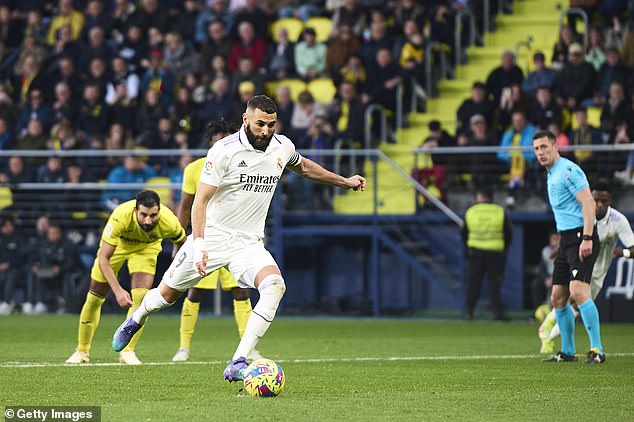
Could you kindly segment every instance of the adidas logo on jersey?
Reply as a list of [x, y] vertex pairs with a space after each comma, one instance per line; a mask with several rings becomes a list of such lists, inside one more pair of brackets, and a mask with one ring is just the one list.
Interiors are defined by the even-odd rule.
[[248, 167], [244, 160], [242, 160], [238, 165], [238, 167]]

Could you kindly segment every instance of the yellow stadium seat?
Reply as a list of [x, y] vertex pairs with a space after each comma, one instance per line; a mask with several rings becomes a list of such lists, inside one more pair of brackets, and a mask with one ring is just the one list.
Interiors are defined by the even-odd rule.
[[168, 177], [158, 176], [155, 177], [149, 178], [146, 182], [146, 188], [150, 190], [154, 191], [159, 195], [161, 203], [165, 205], [169, 204], [171, 195], [171, 189], [167, 187], [156, 187], [151, 185], [160, 184], [168, 184], [172, 182]]
[[316, 33], [316, 42], [326, 42], [329, 38], [333, 28], [333, 23], [331, 19], [326, 17], [313, 17], [306, 20], [304, 24], [304, 28], [313, 28]]
[[4, 209], [9, 207], [14, 204], [13, 203], [12, 197], [12, 193], [9, 187], [3, 186], [4, 187], [0, 187], [0, 209]]
[[281, 18], [272, 23], [270, 28], [271, 34], [272, 39], [276, 42], [278, 41], [278, 33], [280, 28], [285, 28], [288, 34], [288, 39], [292, 42], [296, 42], [300, 36], [303, 29], [303, 25], [302, 21], [296, 18]]
[[307, 89], [313, 96], [315, 100], [323, 104], [327, 104], [331, 103], [336, 93], [336, 88], [333, 82], [330, 78], [318, 78], [310, 81], [307, 85]]
[[279, 82], [278, 87], [284, 85], [288, 86], [291, 92], [291, 97], [293, 101], [297, 101], [299, 94], [307, 89], [307, 85], [303, 80], [299, 79], [284, 79]]
[[[601, 109], [600, 107], [587, 107], [588, 124], [596, 128], [600, 127], [600, 123]], [[575, 114], [571, 112], [571, 126], [572, 130], [578, 129], [578, 123]]]

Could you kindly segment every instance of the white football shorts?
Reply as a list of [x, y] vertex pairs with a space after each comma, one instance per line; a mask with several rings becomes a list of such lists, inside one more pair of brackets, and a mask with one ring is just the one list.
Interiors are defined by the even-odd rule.
[[[227, 232], [215, 231], [211, 233], [206, 230], [204, 242], [208, 254], [207, 269], [208, 274], [221, 267], [226, 266], [236, 280], [239, 287], [248, 288], [254, 288], [255, 278], [259, 271], [266, 266], [278, 266], [269, 251], [265, 249], [263, 241], [256, 236], [235, 232]], [[183, 292], [196, 285], [202, 277], [196, 272], [193, 266], [193, 236], [189, 235], [184, 245], [180, 248], [162, 279], [169, 287]]]

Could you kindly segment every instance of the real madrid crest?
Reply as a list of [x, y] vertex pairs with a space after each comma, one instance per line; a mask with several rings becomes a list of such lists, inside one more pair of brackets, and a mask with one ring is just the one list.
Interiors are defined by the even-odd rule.
[[279, 157], [277, 157], [277, 166], [280, 171], [283, 170], [283, 166], [284, 167], [282, 159]]

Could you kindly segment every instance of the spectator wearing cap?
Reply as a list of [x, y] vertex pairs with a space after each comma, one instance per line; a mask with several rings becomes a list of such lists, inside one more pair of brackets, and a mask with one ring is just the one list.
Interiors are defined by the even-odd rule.
[[521, 86], [522, 90], [527, 96], [529, 98], [535, 98], [539, 87], [545, 87], [551, 90], [553, 90], [555, 86], [557, 78], [557, 72], [553, 69], [546, 67], [545, 62], [545, 57], [542, 52], [538, 52], [533, 55], [534, 71], [529, 73], [523, 81]]
[[47, 40], [49, 45], [55, 45], [57, 33], [62, 27], [69, 25], [71, 29], [71, 36], [72, 40], [78, 40], [84, 25], [84, 17], [82, 13], [74, 9], [72, 0], [59, 0], [59, 13], [52, 18], [49, 26]]
[[580, 106], [585, 107], [593, 104], [593, 100], [596, 84], [596, 72], [593, 66], [585, 61], [584, 52], [582, 46], [578, 43], [572, 43], [569, 48], [569, 61], [561, 71], [556, 88], [557, 101], [560, 106], [573, 110]]
[[515, 62], [515, 56], [511, 51], [507, 50], [503, 52], [501, 59], [501, 65], [492, 70], [487, 78], [486, 83], [487, 92], [493, 96], [493, 102], [499, 105], [502, 92], [505, 88], [509, 88], [514, 84], [521, 84], [523, 80], [523, 74], [521, 69]]
[[475, 115], [482, 115], [486, 120], [487, 127], [491, 128], [494, 120], [495, 104], [487, 97], [486, 90], [486, 86], [481, 81], [477, 81], [472, 85], [471, 97], [464, 100], [457, 110], [456, 120], [457, 126], [457, 134], [463, 134], [469, 131], [470, 123], [470, 119]]
[[308, 26], [303, 32], [301, 37], [302, 41], [298, 42], [295, 48], [295, 67], [299, 76], [306, 80], [310, 80], [322, 75], [326, 68], [326, 63], [327, 47], [322, 43], [316, 42], [316, 31], [312, 28]]
[[238, 29], [238, 34], [239, 40], [233, 43], [231, 52], [228, 61], [228, 69], [232, 72], [237, 71], [240, 58], [244, 56], [248, 56], [252, 58], [255, 66], [257, 68], [261, 67], [264, 62], [264, 58], [266, 51], [266, 42], [256, 34], [254, 28], [250, 23], [245, 21], [239, 24]]

